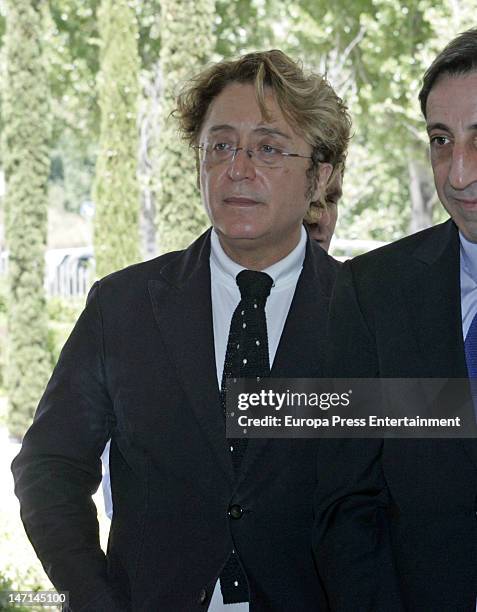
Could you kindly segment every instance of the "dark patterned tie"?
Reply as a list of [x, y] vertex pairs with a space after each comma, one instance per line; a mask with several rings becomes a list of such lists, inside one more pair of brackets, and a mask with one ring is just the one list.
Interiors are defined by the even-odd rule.
[[474, 409], [477, 416], [477, 313], [475, 314], [469, 329], [465, 341], [465, 352], [468, 374], [470, 380]]
[[[261, 378], [270, 376], [267, 328], [266, 324], [265, 305], [273, 283], [272, 278], [265, 273], [243, 269], [235, 278], [241, 294], [241, 299], [232, 316], [224, 364], [221, 388], [221, 403], [225, 416], [226, 404], [226, 384], [228, 378]], [[234, 552], [232, 552], [220, 576], [220, 581], [224, 604], [250, 601], [246, 579]], [[235, 473], [238, 473], [247, 445], [247, 438], [229, 439]]]

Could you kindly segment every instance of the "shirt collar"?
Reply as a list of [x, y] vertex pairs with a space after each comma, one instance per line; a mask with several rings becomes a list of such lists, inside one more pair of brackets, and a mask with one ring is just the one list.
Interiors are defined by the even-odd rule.
[[461, 232], [459, 232], [461, 248], [462, 260], [466, 269], [468, 273], [471, 277], [474, 282], [477, 283], [477, 243], [471, 242], [467, 240]]
[[[302, 225], [300, 239], [298, 245], [284, 258], [274, 264], [263, 271], [271, 276], [274, 282], [273, 287], [278, 288], [286, 286], [291, 283], [296, 282], [297, 276], [301, 270], [305, 256], [307, 236], [306, 231]], [[235, 279], [238, 273], [245, 268], [231, 259], [225, 252], [214, 229], [211, 233], [211, 251], [210, 258], [211, 262], [215, 267], [223, 281], [232, 286], [237, 287]]]

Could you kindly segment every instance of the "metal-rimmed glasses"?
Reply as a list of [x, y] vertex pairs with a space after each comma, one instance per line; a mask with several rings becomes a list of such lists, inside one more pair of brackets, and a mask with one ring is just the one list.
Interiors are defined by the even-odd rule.
[[243, 150], [254, 165], [256, 167], [260, 167], [275, 168], [282, 167], [286, 158], [297, 158], [312, 159], [312, 157], [284, 151], [277, 147], [266, 144], [262, 144], [251, 147], [236, 147], [229, 143], [225, 143], [209, 144], [206, 143], [198, 145], [192, 147], [198, 151], [200, 160], [210, 166], [215, 166], [224, 163], [233, 163], [239, 151]]

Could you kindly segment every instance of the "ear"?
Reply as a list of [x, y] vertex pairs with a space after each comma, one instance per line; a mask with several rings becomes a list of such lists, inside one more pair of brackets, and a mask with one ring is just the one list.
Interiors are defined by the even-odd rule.
[[328, 184], [328, 181], [333, 171], [333, 167], [332, 164], [325, 162], [319, 162], [317, 175], [315, 181], [315, 186], [311, 201], [316, 202], [321, 201], [321, 196], [325, 195]]

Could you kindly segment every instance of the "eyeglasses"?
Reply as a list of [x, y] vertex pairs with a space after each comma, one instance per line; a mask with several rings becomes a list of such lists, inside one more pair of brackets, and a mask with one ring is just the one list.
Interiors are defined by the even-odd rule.
[[246, 148], [244, 147], [236, 147], [229, 143], [218, 143], [214, 144], [203, 144], [192, 147], [199, 151], [199, 156], [201, 161], [211, 166], [215, 166], [224, 163], [233, 163], [239, 151], [243, 150], [248, 156], [256, 167], [278, 168], [283, 166], [285, 158], [297, 158], [312, 159], [312, 157], [283, 151], [277, 147], [266, 144]]

